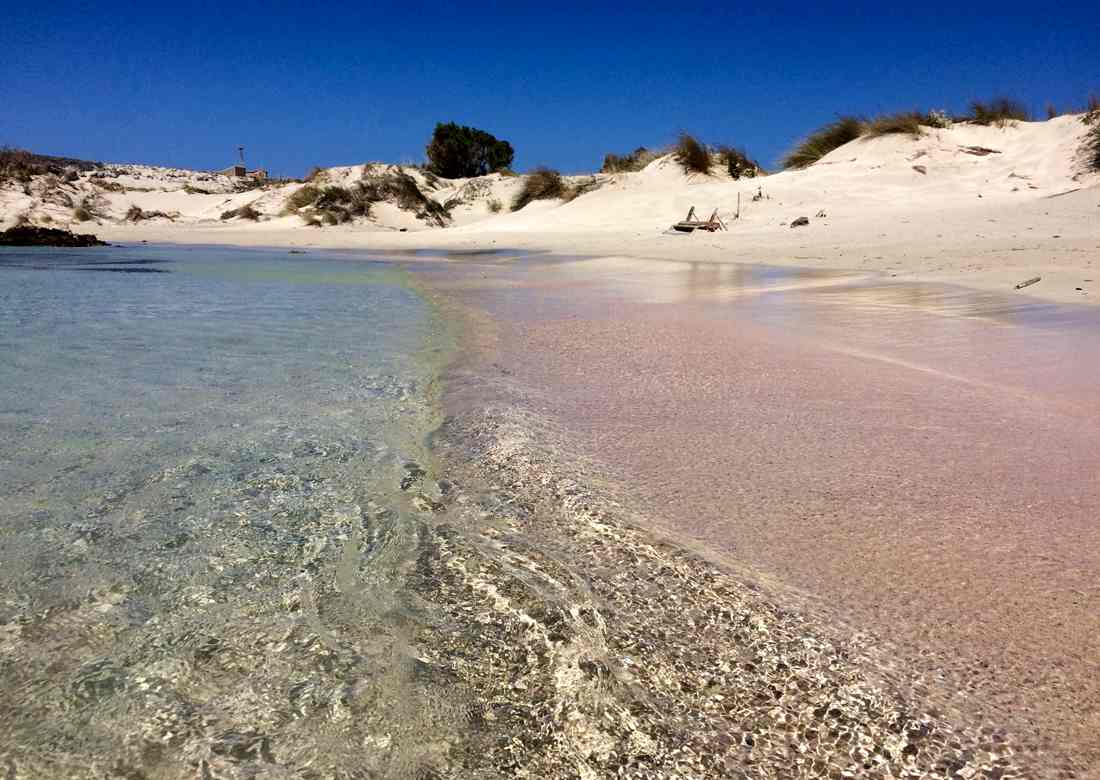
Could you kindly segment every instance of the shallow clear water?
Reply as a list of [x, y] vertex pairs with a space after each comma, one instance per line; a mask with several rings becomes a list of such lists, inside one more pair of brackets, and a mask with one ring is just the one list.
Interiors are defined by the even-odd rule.
[[418, 679], [406, 637], [425, 616], [401, 582], [415, 558], [416, 526], [405, 487], [414, 479], [437, 491], [423, 444], [436, 421], [433, 376], [448, 347], [436, 319], [399, 269], [332, 255], [197, 248], [107, 248], [91, 250], [2, 251], [0, 258], [0, 764], [12, 776], [190, 776], [222, 766], [220, 777], [291, 764], [327, 777], [334, 771], [395, 773], [415, 756], [429, 756], [452, 720], [446, 698]]

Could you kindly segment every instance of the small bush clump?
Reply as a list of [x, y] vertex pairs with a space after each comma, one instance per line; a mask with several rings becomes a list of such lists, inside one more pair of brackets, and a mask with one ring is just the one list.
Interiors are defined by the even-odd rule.
[[813, 132], [782, 160], [783, 169], [801, 169], [813, 164], [832, 151], [858, 138], [863, 134], [865, 125], [861, 119], [851, 116], [844, 116]]
[[545, 199], [557, 199], [563, 197], [566, 191], [564, 181], [558, 171], [544, 167], [539, 167], [534, 170], [526, 177], [520, 190], [515, 197], [511, 206], [511, 211], [518, 211], [533, 201]]
[[83, 222], [90, 221], [101, 216], [104, 208], [104, 202], [101, 195], [97, 193], [93, 193], [84, 197], [78, 206], [74, 209], [73, 216], [77, 221]]
[[220, 216], [221, 221], [228, 220], [234, 218], [238, 218], [253, 221], [258, 221], [262, 214], [254, 208], [251, 204], [245, 204], [244, 206], [223, 212]]
[[987, 102], [977, 100], [971, 102], [970, 113], [965, 119], [979, 125], [985, 126], [994, 125], [1002, 128], [1012, 121], [1030, 121], [1030, 115], [1026, 107], [1018, 101], [1007, 98], [997, 98]]
[[953, 121], [948, 112], [941, 110], [931, 110], [925, 117], [925, 123], [931, 127], [941, 129], [948, 129], [953, 125]]
[[255, 209], [251, 204], [246, 204], [237, 210], [238, 211], [237, 216], [242, 219], [253, 221], [258, 221], [261, 216], [260, 212]]
[[719, 159], [726, 168], [732, 178], [736, 180], [743, 178], [753, 178], [763, 171], [761, 167], [753, 160], [748, 157], [744, 150], [722, 145], [718, 150]]
[[92, 182], [98, 187], [107, 192], [115, 192], [120, 193], [125, 192], [125, 187], [118, 182], [101, 178], [97, 178]]
[[173, 216], [158, 210], [152, 210], [146, 211], [136, 205], [131, 205], [125, 216], [126, 221], [137, 222], [157, 218], [165, 218], [173, 221]]
[[673, 153], [675, 160], [687, 174], [693, 173], [710, 174], [712, 160], [709, 149], [695, 138], [687, 133], [681, 133], [678, 140]]
[[488, 209], [491, 214], [496, 214], [502, 211], [503, 206], [500, 200], [493, 198], [488, 203]]
[[601, 172], [608, 173], [637, 172], [644, 168], [657, 157], [657, 153], [653, 152], [643, 146], [626, 155], [619, 155], [611, 153], [605, 155], [601, 168]]
[[320, 188], [312, 185], [305, 185], [294, 192], [286, 199], [285, 208], [288, 212], [294, 212], [300, 209], [314, 204], [321, 194]]

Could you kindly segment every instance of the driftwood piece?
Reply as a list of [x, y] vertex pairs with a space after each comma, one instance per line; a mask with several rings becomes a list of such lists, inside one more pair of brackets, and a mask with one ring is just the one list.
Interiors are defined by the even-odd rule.
[[1036, 276], [1025, 280], [1015, 285], [1015, 289], [1019, 290], [1037, 283], [1041, 281], [1041, 276]]
[[976, 146], [959, 146], [959, 150], [965, 153], [977, 156], [986, 156], [990, 154], [1001, 154], [1000, 150], [997, 150], [985, 147], [974, 145]]

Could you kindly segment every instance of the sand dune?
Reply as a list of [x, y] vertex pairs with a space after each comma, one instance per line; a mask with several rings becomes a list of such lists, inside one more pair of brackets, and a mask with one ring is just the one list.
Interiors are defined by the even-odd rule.
[[[1040, 122], [1015, 122], [1006, 127], [958, 124], [946, 129], [928, 129], [920, 138], [898, 135], [859, 139], [840, 147], [807, 169], [735, 181], [723, 171], [711, 176], [685, 175], [670, 156], [659, 157], [640, 172], [567, 177], [567, 182], [593, 188], [571, 201], [535, 201], [516, 213], [508, 210], [524, 178], [497, 174], [473, 179], [439, 180], [415, 168], [369, 164], [326, 169], [313, 184], [348, 186], [368, 176], [395, 171], [411, 176], [423, 194], [448, 208], [449, 216], [441, 229], [391, 200], [374, 204], [371, 216], [338, 226], [309, 227], [301, 216], [286, 213], [287, 198], [305, 184], [296, 181], [240, 191], [241, 183], [222, 175], [134, 165], [108, 166], [106, 178], [83, 176], [71, 185], [39, 177], [28, 185], [0, 188], [0, 224], [8, 226], [19, 218], [92, 231], [109, 240], [365, 248], [380, 250], [428, 247], [465, 249], [498, 246], [635, 258], [780, 264], [858, 270], [1007, 290], [1024, 277], [1044, 277], [1026, 293], [1055, 300], [1089, 302], [1096, 298], [1094, 276], [1100, 272], [1100, 174], [1085, 172], [1077, 151], [1086, 128], [1077, 115]], [[666, 235], [665, 230], [693, 206], [705, 214], [716, 208], [730, 230], [714, 234]], [[100, 206], [94, 222], [74, 223], [72, 206], [90, 195]], [[260, 213], [260, 220], [220, 219], [223, 213], [248, 205]], [[168, 215], [133, 223], [124, 219], [131, 206]], [[789, 227], [799, 217], [810, 218], [806, 227]]]

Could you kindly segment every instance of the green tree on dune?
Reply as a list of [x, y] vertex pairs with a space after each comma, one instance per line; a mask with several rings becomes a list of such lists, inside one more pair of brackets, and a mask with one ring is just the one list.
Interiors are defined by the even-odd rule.
[[437, 123], [431, 140], [427, 147], [428, 169], [437, 175], [446, 178], [461, 178], [479, 176], [509, 168], [514, 156], [514, 150], [509, 142], [497, 138], [484, 130], [450, 123]]

